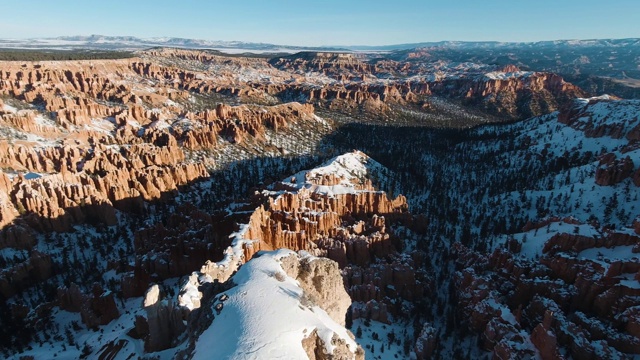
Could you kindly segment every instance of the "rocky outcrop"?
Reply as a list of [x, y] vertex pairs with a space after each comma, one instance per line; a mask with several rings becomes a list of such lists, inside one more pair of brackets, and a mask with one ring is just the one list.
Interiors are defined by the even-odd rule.
[[365, 303], [371, 300], [382, 302], [392, 299], [400, 298], [410, 301], [416, 301], [422, 298], [428, 285], [417, 275], [420, 263], [415, 261], [408, 256], [390, 255], [392, 261], [385, 263], [380, 263], [370, 266], [349, 266], [344, 269], [343, 274], [345, 285], [353, 301], [359, 301]]
[[176, 345], [186, 328], [183, 322], [183, 313], [179, 308], [174, 306], [171, 300], [163, 300], [164, 297], [161, 290], [158, 285], [153, 285], [146, 292], [143, 303], [143, 307], [146, 312], [146, 317], [136, 317], [136, 330], [138, 334], [144, 337], [145, 343], [145, 351], [150, 352], [154, 352], [170, 348]]
[[250, 107], [245, 105], [232, 107], [221, 103], [213, 110], [185, 114], [186, 118], [197, 121], [200, 125], [197, 129], [183, 131], [178, 129], [175, 134], [187, 149], [195, 150], [214, 147], [217, 143], [217, 136], [235, 143], [243, 143], [248, 135], [260, 140], [264, 140], [265, 132], [267, 128], [277, 131], [280, 128], [288, 126], [288, 124], [311, 119], [314, 115], [312, 106], [308, 104], [304, 105], [297, 103], [288, 103], [267, 108], [259, 107]]
[[53, 273], [53, 263], [50, 255], [33, 250], [30, 253], [28, 258], [23, 261], [18, 263], [14, 266], [3, 269], [0, 273], [0, 294], [5, 298], [9, 298], [18, 293], [38, 283], [51, 277]]
[[[639, 117], [637, 115], [640, 105], [637, 100], [621, 100], [613, 96], [604, 95], [602, 96], [585, 99], [577, 99], [567, 104], [561, 110], [558, 116], [558, 121], [583, 132], [586, 137], [609, 137], [615, 139], [627, 140], [628, 144], [622, 147], [622, 154], [636, 149], [638, 145], [638, 129], [640, 129]], [[607, 154], [601, 160], [600, 165], [610, 165], [615, 158], [611, 158], [612, 154]], [[611, 121], [612, 116], [616, 118], [616, 121]], [[619, 163], [615, 161], [616, 165], [625, 165]]]
[[198, 209], [191, 205], [187, 204], [177, 208], [173, 215], [169, 216], [165, 222], [156, 224], [136, 231], [134, 238], [135, 261], [132, 273], [122, 279], [124, 297], [142, 296], [151, 283], [158, 282], [174, 277], [178, 277], [200, 270], [211, 275], [215, 279], [224, 281], [236, 270], [225, 267], [224, 275], [217, 276], [213, 275], [219, 270], [216, 262], [223, 260], [226, 250], [230, 245], [229, 233], [234, 232], [237, 222], [245, 222], [247, 217], [244, 213], [228, 217], [222, 214], [210, 214]]
[[437, 345], [437, 338], [436, 331], [433, 327], [428, 324], [425, 324], [422, 329], [414, 347], [414, 351], [418, 360], [422, 360], [431, 359], [434, 353], [435, 349]]
[[596, 184], [603, 186], [609, 186], [617, 184], [632, 176], [635, 167], [633, 162], [629, 156], [622, 159], [616, 159], [614, 154], [606, 154], [614, 156], [606, 156], [601, 159], [600, 166], [596, 169], [595, 178]]
[[[241, 217], [212, 216], [193, 209], [183, 208], [184, 215], [175, 214], [164, 224], [139, 232], [136, 238], [136, 247], [143, 254], [154, 248], [160, 250], [151, 262], [141, 262], [123, 287], [129, 289], [139, 288], [136, 281], [158, 276], [168, 276], [172, 267], [181, 263], [180, 258], [197, 257], [196, 252], [208, 251], [206, 246], [199, 250], [198, 241], [180, 240], [181, 228], [202, 229], [208, 240], [203, 241], [209, 248], [225, 244], [221, 235], [218, 241], [214, 232], [228, 233], [234, 230], [228, 248], [219, 250], [224, 256], [216, 261], [209, 261], [185, 283], [178, 296], [180, 306], [184, 312], [199, 318], [210, 309], [201, 308], [211, 302], [205, 289], [208, 284], [236, 284], [239, 288], [232, 288], [218, 300], [211, 304], [212, 316], [207, 318], [216, 327], [216, 317], [235, 304], [235, 289], [243, 296], [249, 296], [244, 289], [244, 282], [253, 277], [269, 277], [260, 281], [294, 282], [301, 289], [300, 308], [317, 306], [327, 313], [337, 324], [344, 326], [346, 314], [351, 304], [350, 293], [356, 294], [358, 286], [371, 280], [361, 275], [363, 269], [350, 268], [350, 262], [360, 262], [367, 266], [378, 258], [391, 257], [396, 250], [388, 230], [389, 222], [410, 222], [411, 218], [406, 211], [406, 201], [402, 196], [395, 200], [387, 199], [385, 192], [375, 191], [366, 176], [366, 166], [376, 169], [379, 165], [361, 153], [355, 152], [332, 160], [319, 168], [297, 174], [256, 195], [254, 201], [262, 204], [246, 217], [239, 231], [235, 225]], [[409, 259], [398, 257], [387, 265], [381, 263], [366, 277], [381, 277], [383, 281], [373, 283], [385, 289], [385, 299], [376, 305], [371, 296], [361, 295], [362, 302], [368, 302], [361, 315], [383, 320], [396, 312], [390, 309], [388, 300], [403, 297], [414, 300], [423, 296], [424, 288], [412, 266], [420, 266], [421, 257]], [[331, 347], [327, 347], [326, 337], [316, 338], [312, 333], [306, 334], [302, 345], [307, 353], [320, 358], [362, 357], [362, 349], [353, 352], [354, 348], [335, 334]], [[167, 248], [175, 249], [178, 244], [196, 249], [191, 255], [177, 255], [175, 260], [161, 260], [162, 249], [157, 245], [166, 241]], [[255, 271], [256, 264], [268, 263], [275, 255], [280, 267], [266, 271]], [[142, 319], [137, 319], [136, 333], [145, 334], [147, 327]], [[287, 247], [302, 252], [302, 256], [286, 250], [271, 253], [262, 251]], [[188, 233], [191, 238], [201, 238], [197, 231]], [[338, 259], [342, 264], [327, 258], [314, 256], [309, 253]], [[243, 214], [247, 206], [237, 210]], [[154, 235], [163, 241], [153, 240]], [[346, 268], [341, 274], [340, 266]], [[345, 281], [353, 282], [345, 286]]]
[[62, 287], [57, 289], [57, 301], [61, 309], [73, 312], [79, 312], [83, 323], [89, 328], [94, 329], [101, 325], [105, 325], [113, 320], [118, 318], [120, 314], [115, 302], [115, 298], [112, 292], [106, 291], [97, 283], [93, 285], [90, 295], [84, 294], [76, 284], [73, 282], [69, 288]]
[[10, 226], [4, 226], [0, 231], [0, 249], [11, 248], [22, 250], [31, 250], [37, 242], [35, 231], [24, 222], [17, 218], [15, 222], [10, 223]]
[[345, 289], [337, 262], [322, 258], [307, 258], [299, 259], [298, 256], [291, 255], [291, 256], [281, 259], [282, 267], [287, 274], [298, 281], [306, 296], [310, 301], [319, 306], [340, 325], [345, 326], [345, 317], [348, 309], [351, 304], [351, 300]]
[[335, 333], [331, 339], [331, 344], [332, 352], [327, 352], [328, 345], [318, 334], [318, 332], [315, 328], [310, 335], [302, 340], [302, 346], [310, 360], [321, 360], [346, 359], [365, 360], [365, 354], [363, 349], [359, 347], [355, 353], [350, 350], [345, 341], [346, 340], [339, 338]]
[[634, 245], [640, 243], [640, 237], [624, 233], [625, 232], [605, 231], [602, 237], [593, 237], [582, 235], [562, 233], [555, 234], [546, 241], [543, 249], [543, 253], [554, 255], [561, 252], [572, 252], [577, 253], [590, 248], [599, 247], [611, 248], [617, 246]]
[[[35, 228], [44, 231], [68, 231], [73, 224], [85, 222], [115, 224], [115, 209], [141, 213], [144, 207], [143, 202], [161, 199], [178, 188], [208, 175], [205, 164], [186, 159], [183, 149], [194, 151], [215, 149], [222, 142], [242, 143], [251, 138], [264, 142], [267, 129], [276, 131], [296, 122], [317, 122], [312, 106], [295, 103], [267, 107], [218, 105], [212, 109], [189, 111], [183, 103], [188, 96], [189, 79], [195, 81], [203, 76], [187, 75], [176, 68], [146, 62], [140, 59], [131, 60], [24, 63], [8, 62], [0, 75], [0, 93], [42, 107], [42, 115], [35, 109], [2, 111], [2, 121], [18, 129], [42, 137], [22, 142], [0, 141], [0, 166], [21, 173], [35, 172], [28, 180], [20, 176], [10, 180], [3, 174], [0, 180], [0, 187], [8, 196], [0, 196], [0, 224], [9, 225], [19, 215], [24, 215]], [[185, 52], [172, 55], [185, 58], [192, 56]], [[167, 84], [171, 79], [180, 82], [181, 86]], [[219, 61], [205, 56], [200, 60]], [[163, 81], [149, 81], [154, 76]]]
[[[272, 59], [269, 64], [253, 60], [252, 66], [271, 76], [269, 82], [251, 81], [247, 82], [237, 81], [236, 75], [230, 74], [207, 79], [196, 72], [170, 68], [142, 62], [134, 62], [131, 67], [136, 73], [171, 85], [180, 84], [179, 88], [200, 93], [217, 93], [261, 101], [274, 97], [282, 99], [301, 99], [315, 105], [346, 112], [361, 111], [377, 114], [389, 112], [394, 105], [408, 105], [420, 110], [425, 103], [424, 97], [435, 95], [464, 100], [469, 104], [509, 119], [524, 118], [553, 111], [585, 93], [577, 87], [566, 82], [557, 75], [549, 73], [528, 73], [521, 76], [517, 69], [500, 69], [510, 76], [486, 77], [482, 72], [462, 76], [440, 77], [412, 64], [389, 61], [367, 62], [360, 60], [356, 54], [326, 53], [299, 53], [287, 57]], [[163, 55], [184, 60], [199, 60], [215, 65], [218, 72], [231, 64], [230, 60], [225, 64], [213, 55], [194, 52], [173, 52]], [[242, 66], [250, 59], [237, 59], [237, 66]], [[377, 76], [392, 80], [381, 84]], [[417, 80], [407, 80], [414, 75], [423, 76]]]
[[[566, 82], [558, 75], [550, 73], [532, 73], [521, 77], [511, 76], [505, 79], [501, 78], [484, 78], [455, 86], [448, 85], [452, 88], [465, 89], [464, 98], [472, 102], [481, 102], [484, 108], [491, 112], [508, 116], [512, 118], [524, 118], [541, 115], [556, 110], [577, 97], [583, 97], [587, 94], [576, 86]], [[528, 99], [525, 103], [524, 99]]]
[[359, 59], [357, 54], [349, 53], [309, 52], [301, 52], [289, 56], [270, 60], [270, 64], [279, 69], [288, 71], [311, 72], [318, 72], [340, 80], [350, 80], [359, 75], [361, 77], [373, 73], [376, 67]]
[[[198, 164], [177, 164], [170, 158], [170, 166], [157, 166], [153, 160], [162, 162], [162, 149], [156, 158], [151, 154], [145, 154], [143, 159], [135, 154], [135, 148], [124, 155], [95, 148], [93, 152], [86, 156], [83, 170], [75, 174], [64, 170], [59, 174], [46, 176], [18, 183], [12, 195], [14, 204], [32, 216], [34, 226], [45, 231], [67, 231], [72, 224], [88, 221], [112, 225], [116, 223], [115, 208], [129, 211], [139, 209], [141, 204], [131, 207], [135, 200], [151, 200], [158, 199], [165, 193], [176, 190], [178, 186], [182, 186], [207, 175], [205, 167]], [[173, 157], [177, 153], [166, 152]]]
[[[159, 199], [164, 194], [208, 175], [203, 164], [186, 163], [183, 151], [175, 145], [167, 143], [162, 146], [147, 144], [136, 144], [116, 149], [99, 144], [88, 146], [67, 145], [36, 148], [24, 145], [0, 142], [0, 163], [5, 167], [20, 171], [39, 173], [27, 179], [21, 176], [10, 181], [3, 173], [1, 183], [2, 189], [7, 196], [6, 206], [2, 206], [3, 223], [8, 224], [17, 215], [11, 209], [11, 204], [20, 214], [30, 216], [30, 221], [36, 228], [46, 231], [66, 231], [73, 224], [89, 221], [114, 225], [116, 220], [114, 208], [130, 211], [141, 210], [143, 200]], [[48, 173], [58, 174], [41, 176]]]
[[562, 358], [558, 352], [557, 343], [557, 339], [552, 329], [553, 314], [549, 309], [545, 313], [543, 322], [537, 325], [534, 329], [531, 335], [531, 340], [538, 350], [542, 359], [548, 360], [560, 359]]
[[362, 319], [367, 319], [387, 324], [391, 324], [391, 312], [386, 303], [373, 300], [356, 299], [351, 294], [350, 296], [353, 301], [351, 308], [351, 316], [353, 320], [361, 318]]
[[[194, 358], [208, 358], [214, 350], [218, 356], [234, 358], [245, 352], [250, 352], [257, 357], [285, 355], [289, 357], [299, 357], [303, 354], [315, 359], [364, 359], [364, 351], [355, 343], [353, 335], [344, 328], [346, 314], [351, 302], [344, 288], [338, 264], [329, 259], [314, 257], [305, 252], [298, 253], [283, 249], [278, 251], [259, 253], [241, 267], [238, 272], [223, 283], [217, 282], [203, 273], [194, 273], [184, 285], [180, 293], [180, 306], [188, 315], [188, 326], [189, 346], [185, 353]], [[240, 332], [230, 337], [222, 333], [228, 331], [228, 321], [238, 325]], [[241, 348], [228, 348], [228, 341], [239, 341], [247, 346]], [[226, 291], [213, 293], [208, 290], [212, 287], [226, 287]], [[286, 342], [292, 336], [303, 341]]]
[[[307, 178], [309, 185], [320, 188], [335, 186], [346, 186], [345, 189], [354, 188], [343, 193], [332, 194], [309, 190], [301, 184], [302, 188], [293, 192], [286, 191], [276, 196], [267, 198], [268, 205], [259, 207], [251, 216], [243, 237], [252, 240], [250, 247], [244, 247], [244, 255], [247, 260], [257, 251], [284, 248], [309, 251], [317, 255], [327, 256], [339, 262], [343, 266], [347, 263], [366, 264], [375, 256], [382, 257], [394, 250], [393, 240], [385, 225], [385, 221], [395, 221], [410, 220], [405, 198], [401, 196], [393, 200], [389, 199], [384, 192], [375, 191], [370, 182], [354, 185], [335, 185], [347, 180], [329, 176], [317, 178]], [[291, 185], [281, 184], [285, 188]], [[344, 226], [345, 222], [352, 225]]]

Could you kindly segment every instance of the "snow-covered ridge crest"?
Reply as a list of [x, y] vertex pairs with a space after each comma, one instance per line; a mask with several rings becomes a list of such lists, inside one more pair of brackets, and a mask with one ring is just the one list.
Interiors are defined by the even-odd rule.
[[574, 101], [572, 108], [565, 110], [560, 113], [558, 118], [560, 122], [568, 125], [575, 129], [584, 131], [587, 137], [598, 137], [607, 136], [617, 139], [627, 138], [629, 140], [636, 140], [640, 135], [640, 100], [625, 100], [607, 95], [588, 98], [579, 98]]
[[484, 74], [484, 78], [491, 80], [504, 80], [514, 78], [526, 78], [534, 74], [534, 72], [528, 71], [520, 71], [506, 72], [495, 71], [489, 72]]
[[[335, 358], [348, 359], [363, 359], [363, 353], [348, 331], [323, 309], [322, 305], [314, 302], [314, 298], [303, 284], [307, 282], [313, 287], [314, 276], [323, 276], [323, 286], [335, 279], [335, 285], [343, 286], [339, 270], [336, 263], [328, 259], [316, 258], [304, 253], [298, 254], [290, 250], [279, 250], [259, 254], [241, 268], [231, 279], [238, 285], [225, 292], [223, 307], [208, 329], [204, 331], [196, 341], [193, 355], [194, 359], [207, 359], [213, 356], [222, 359], [303, 359], [320, 351]], [[346, 301], [342, 317], [351, 301], [343, 288], [336, 288], [334, 296], [338, 301]]]
[[329, 160], [318, 167], [311, 170], [302, 171], [289, 178], [283, 180], [278, 184], [290, 188], [287, 190], [297, 191], [305, 189], [315, 193], [330, 195], [334, 195], [350, 193], [354, 193], [361, 190], [370, 188], [370, 181], [369, 179], [372, 175], [379, 174], [384, 167], [362, 152], [355, 150], [355, 151], [338, 156]]

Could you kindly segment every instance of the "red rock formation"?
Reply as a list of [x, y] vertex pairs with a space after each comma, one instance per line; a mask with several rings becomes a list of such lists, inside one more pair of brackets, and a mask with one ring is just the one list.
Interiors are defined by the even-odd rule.
[[501, 317], [493, 317], [487, 324], [483, 333], [483, 345], [484, 349], [490, 351], [494, 350], [503, 339], [506, 340], [513, 337], [520, 332], [520, 328], [506, 321]]
[[[608, 103], [621, 99], [611, 96], [604, 96], [602, 97], [591, 98], [586, 102], [583, 100], [577, 100], [566, 104], [561, 110], [558, 117], [559, 122], [566, 124], [576, 129], [584, 132], [585, 136], [590, 137], [601, 137], [606, 136], [618, 139], [626, 138], [632, 143], [636, 141], [637, 135], [640, 128], [640, 123], [631, 129], [630, 127], [638, 121], [638, 117], [630, 119], [623, 119], [626, 121], [609, 122], [606, 118], [602, 118], [597, 107], [606, 107]], [[627, 103], [622, 106], [630, 106], [630, 109], [634, 114], [636, 105], [632, 103]]]
[[22, 250], [31, 250], [37, 242], [36, 236], [33, 230], [24, 223], [24, 221], [14, 221], [10, 226], [6, 226], [0, 229], [0, 249], [11, 248]]
[[344, 80], [350, 80], [353, 76], [350, 75], [354, 73], [361, 74], [371, 74], [374, 70], [374, 66], [360, 60], [356, 54], [344, 53], [332, 53], [304, 52], [281, 58], [273, 59], [269, 62], [274, 66], [278, 68], [291, 71], [314, 72], [319, 72]]
[[185, 116], [200, 123], [199, 128], [192, 130], [178, 131], [177, 137], [184, 142], [184, 146], [189, 149], [196, 150], [204, 148], [210, 148], [217, 145], [217, 135], [236, 143], [242, 143], [248, 135], [258, 139], [263, 139], [267, 128], [276, 130], [301, 120], [310, 120], [313, 116], [313, 106], [296, 103], [288, 103], [267, 108], [243, 105], [234, 107], [222, 104], [218, 105], [215, 110], [209, 110], [201, 112], [185, 114]]
[[136, 318], [136, 328], [144, 328], [148, 329], [148, 334], [145, 338], [145, 351], [152, 352], [163, 350], [172, 347], [186, 329], [186, 325], [183, 322], [183, 316], [181, 310], [173, 305], [171, 299], [166, 302], [162, 301], [163, 295], [158, 285], [154, 285], [146, 291], [143, 306], [146, 311], [146, 318], [142, 317]]
[[628, 156], [621, 160], [615, 159], [615, 154], [607, 154], [607, 156], [602, 157], [600, 163], [601, 164], [596, 170], [595, 181], [598, 185], [605, 186], [610, 186], [621, 182], [632, 175], [634, 171], [634, 164], [630, 157]]
[[[357, 306], [360, 304], [356, 302], [353, 304], [351, 309], [352, 313], [352, 319], [357, 319], [359, 318], [368, 319], [388, 324], [390, 324], [389, 311], [387, 305], [384, 303], [380, 303], [375, 300], [371, 300], [364, 303], [364, 306]], [[353, 298], [350, 299], [353, 301]]]
[[[622, 353], [637, 353], [640, 349], [640, 340], [635, 337], [635, 315], [630, 312], [624, 323], [619, 316], [619, 309], [629, 309], [637, 306], [640, 290], [621, 283], [620, 276], [627, 274], [638, 274], [640, 266], [635, 259], [610, 261], [606, 264], [575, 256], [580, 252], [595, 247], [635, 246], [640, 241], [639, 237], [624, 232], [604, 231], [602, 236], [595, 238], [572, 234], [556, 234], [547, 241], [543, 250], [544, 256], [538, 261], [526, 261], [502, 250], [496, 250], [485, 263], [481, 256], [463, 248], [458, 248], [458, 264], [462, 270], [457, 276], [456, 286], [459, 292], [459, 306], [464, 318], [468, 318], [470, 328], [478, 332], [484, 331], [484, 347], [493, 351], [496, 357], [514, 355], [513, 350], [523, 350], [510, 345], [523, 344], [524, 340], [504, 339], [513, 336], [514, 331], [508, 324], [504, 324], [503, 310], [506, 305], [511, 309], [524, 309], [513, 314], [517, 322], [526, 326], [532, 342], [542, 357], [552, 359], [560, 358], [560, 347], [574, 358], [618, 357]], [[495, 299], [502, 299], [507, 303], [497, 308]], [[628, 334], [619, 329], [628, 329]]]
[[[341, 111], [364, 111], [376, 113], [387, 112], [392, 104], [421, 104], [420, 97], [435, 95], [466, 99], [471, 103], [480, 105], [488, 111], [514, 118], [537, 115], [554, 110], [576, 97], [585, 95], [580, 89], [563, 81], [558, 75], [547, 73], [535, 73], [522, 77], [515, 76], [503, 79], [491, 79], [480, 76], [462, 79], [426, 82], [422, 81], [407, 83], [401, 78], [389, 84], [381, 85], [374, 82], [367, 82], [368, 75], [374, 73], [396, 73], [409, 75], [411, 64], [388, 61], [374, 65], [360, 61], [354, 54], [305, 53], [272, 60], [270, 65], [257, 60], [245, 59], [234, 60], [240, 66], [251, 66], [273, 76], [271, 82], [247, 82], [239, 84], [231, 74], [213, 79], [207, 79], [195, 72], [135, 61], [130, 67], [137, 73], [174, 86], [180, 83], [180, 88], [200, 93], [219, 93], [265, 101], [270, 96], [290, 98], [304, 98], [307, 102]], [[180, 51], [159, 51], [151, 54], [181, 59], [200, 59], [206, 63], [229, 66], [232, 61], [196, 52]], [[309, 72], [324, 73], [338, 81], [330, 84], [323, 83], [321, 88], [308, 84], [309, 80], [299, 74]], [[515, 100], [525, 96], [532, 98], [525, 107]], [[275, 72], [271, 66], [278, 68], [280, 72]]]
[[[346, 267], [343, 271], [343, 275], [345, 286], [352, 300], [364, 303], [374, 300], [380, 302], [390, 299], [402, 298], [409, 301], [415, 301], [421, 299], [424, 295], [426, 284], [419, 280], [416, 275], [417, 270], [413, 261], [402, 257], [396, 257], [393, 262], [386, 264], [380, 263], [368, 267], [350, 266]], [[390, 308], [391, 313], [396, 310]]]
[[[405, 198], [401, 196], [394, 200], [388, 199], [385, 193], [375, 191], [369, 186], [366, 191], [329, 196], [301, 190], [296, 193], [285, 193], [274, 199], [270, 197], [268, 208], [261, 207], [256, 210], [249, 220], [249, 225], [244, 238], [258, 241], [245, 248], [245, 256], [248, 260], [256, 251], [283, 248], [312, 251], [318, 248], [326, 254], [330, 252], [340, 262], [344, 262], [345, 255], [347, 261], [363, 264], [370, 260], [370, 256], [377, 252], [377, 256], [383, 256], [390, 251], [390, 236], [384, 233], [384, 221], [375, 216], [371, 218], [373, 224], [371, 236], [352, 236], [348, 230], [341, 228], [345, 218], [382, 214], [392, 220], [407, 218]], [[344, 246], [336, 244], [335, 240], [341, 242]]]
[[37, 282], [48, 279], [52, 276], [52, 262], [51, 258], [48, 254], [44, 254], [34, 250], [29, 254], [29, 258], [22, 262], [17, 264], [12, 267], [4, 269], [0, 274], [0, 294], [6, 298], [9, 298], [21, 291], [36, 284]]
[[531, 335], [531, 340], [538, 350], [543, 360], [555, 360], [562, 359], [557, 348], [557, 340], [555, 335], [552, 330], [553, 314], [547, 310], [544, 317], [543, 323], [538, 324], [534, 329]]
[[93, 284], [91, 295], [84, 294], [74, 282], [69, 288], [60, 287], [57, 291], [57, 296], [58, 304], [61, 309], [73, 312], [80, 312], [82, 321], [88, 328], [96, 328], [100, 325], [105, 325], [120, 316], [113, 293], [109, 292], [105, 292], [99, 284]]
[[414, 349], [415, 353], [418, 360], [422, 360], [431, 359], [437, 345], [437, 336], [436, 331], [433, 327], [426, 323], [423, 327], [417, 340]]

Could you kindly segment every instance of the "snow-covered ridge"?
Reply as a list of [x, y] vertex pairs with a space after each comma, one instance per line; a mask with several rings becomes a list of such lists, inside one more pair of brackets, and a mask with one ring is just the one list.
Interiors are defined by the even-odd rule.
[[531, 42], [466, 41], [443, 41], [371, 46], [361, 45], [337, 45], [317, 47], [310, 47], [247, 42], [164, 37], [140, 38], [133, 36], [122, 36], [91, 35], [87, 36], [65, 36], [49, 38], [15, 39], [0, 39], [0, 43], [5, 47], [21, 48], [26, 47], [54, 48], [79, 46], [101, 48], [109, 47], [118, 48], [136, 48], [154, 46], [177, 46], [189, 48], [209, 48], [232, 49], [251, 51], [268, 50], [272, 52], [292, 52], [306, 50], [326, 51], [345, 50], [368, 52], [382, 52], [420, 48], [477, 49], [502, 49], [557, 48], [555, 49], [592, 47], [601, 48], [609, 48], [632, 47], [640, 46], [640, 39], [635, 38], [621, 39], [573, 39]]
[[[379, 173], [383, 168], [383, 166], [360, 151], [354, 151], [331, 159], [314, 169], [302, 171], [289, 178], [282, 180], [281, 183], [289, 187], [293, 190], [298, 190], [305, 189], [317, 193], [331, 195], [354, 193], [361, 189], [367, 178], [374, 174]], [[330, 186], [327, 181], [333, 182]]]
[[315, 304], [305, 303], [304, 292], [298, 281], [287, 274], [282, 265], [283, 258], [301, 256], [290, 250], [280, 250], [261, 254], [248, 262], [233, 276], [233, 282], [239, 284], [225, 293], [228, 299], [224, 301], [223, 308], [212, 324], [197, 340], [193, 359], [209, 359], [213, 357], [221, 359], [301, 359], [308, 357], [308, 353], [303, 346], [303, 339], [310, 337], [314, 330], [325, 345], [324, 351], [330, 354], [335, 351], [336, 345], [335, 337], [345, 342], [349, 351], [355, 354], [358, 346], [345, 328], [334, 320], [321, 308]]
[[589, 126], [593, 128], [606, 127], [612, 128], [615, 127], [619, 129], [618, 133], [623, 137], [640, 124], [640, 100], [617, 100], [607, 95], [597, 97], [576, 99], [574, 109], [578, 114], [577, 118], [571, 122], [572, 127], [579, 128], [583, 128]]
[[486, 79], [495, 80], [505, 80], [513, 78], [526, 78], [534, 74], [534, 72], [528, 71], [503, 72], [495, 71], [494, 72], [490, 72], [483, 75]]

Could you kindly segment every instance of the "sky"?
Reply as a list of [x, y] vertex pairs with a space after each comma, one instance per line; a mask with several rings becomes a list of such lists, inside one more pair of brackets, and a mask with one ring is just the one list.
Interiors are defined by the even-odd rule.
[[33, 38], [95, 34], [116, 36], [127, 35], [142, 37], [178, 37], [195, 39], [258, 42], [287, 45], [311, 46], [334, 45], [383, 45], [437, 41], [537, 41], [548, 40], [640, 37], [640, 0], [439, 0], [386, 0], [314, 0], [225, 0], [156, 0], [152, 1], [134, 0], [79, 1], [75, 0], [0, 0], [2, 19], [0, 23], [0, 38]]

